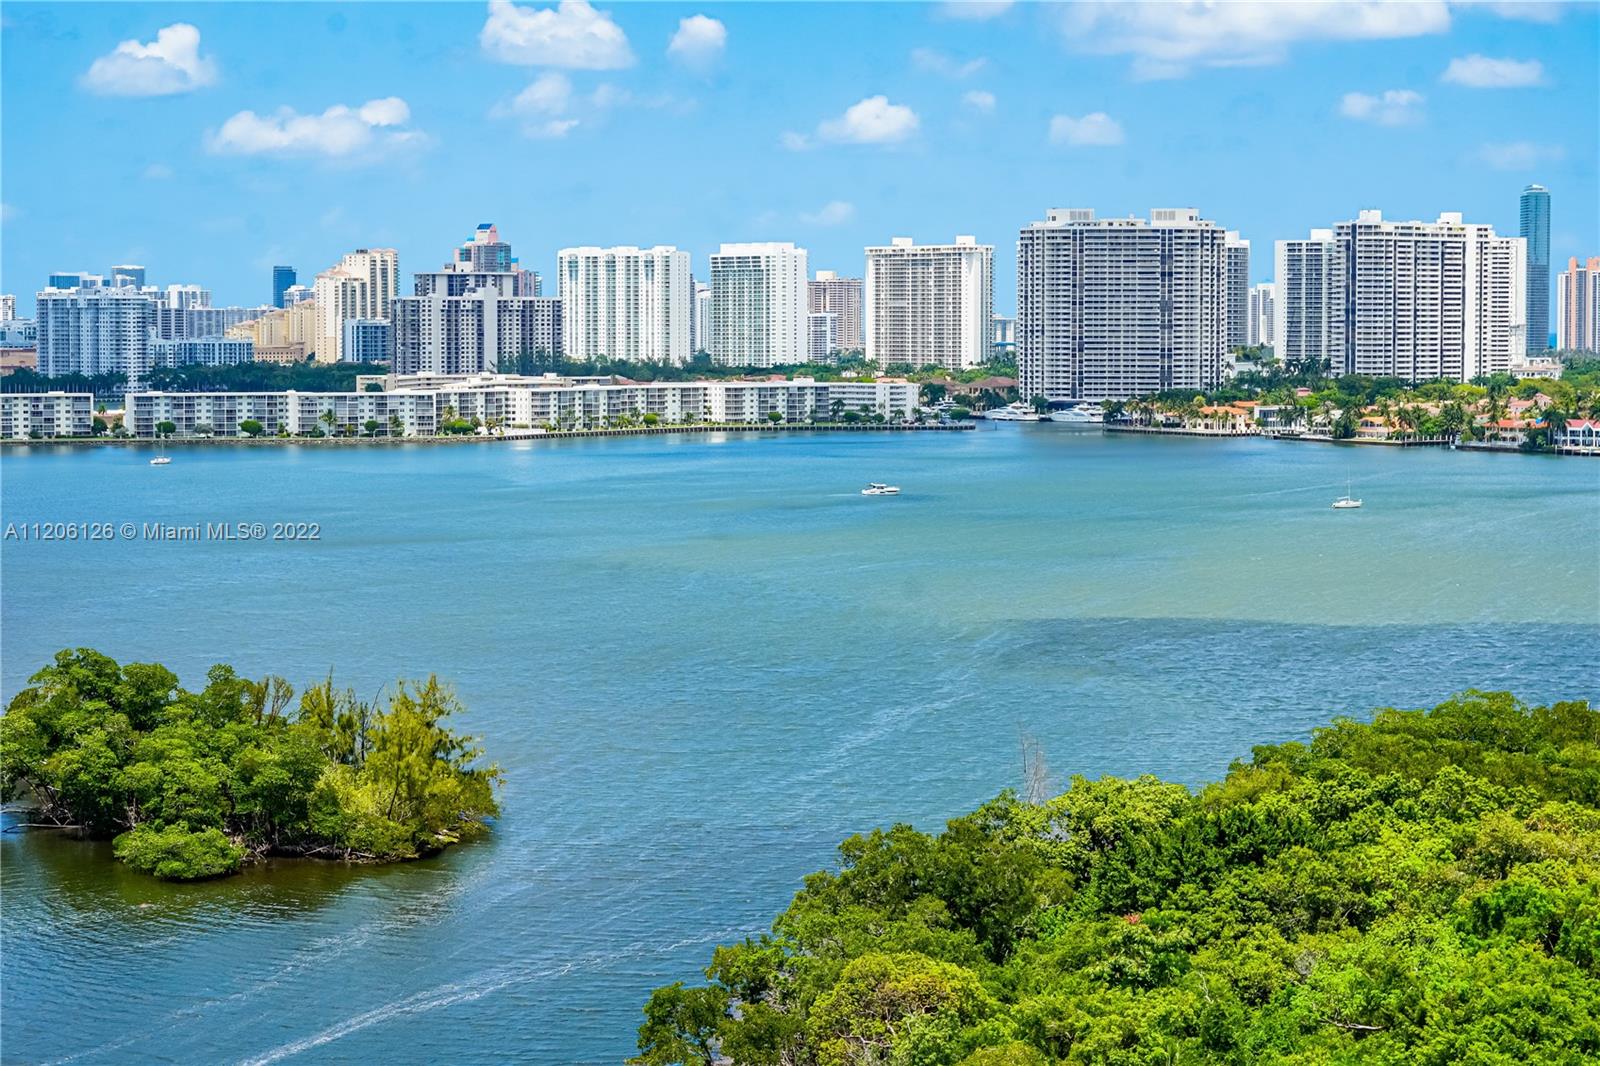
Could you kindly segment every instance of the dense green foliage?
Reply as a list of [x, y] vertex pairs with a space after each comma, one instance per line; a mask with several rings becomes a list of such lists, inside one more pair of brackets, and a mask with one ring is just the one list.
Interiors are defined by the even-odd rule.
[[210, 671], [203, 691], [185, 692], [172, 672], [157, 664], [119, 664], [95, 651], [61, 651], [12, 701], [0, 723], [0, 783], [6, 800], [22, 798], [34, 806], [41, 824], [77, 827], [95, 838], [115, 837], [115, 856], [132, 866], [166, 879], [190, 880], [230, 873], [252, 858], [270, 854], [390, 861], [422, 856], [486, 831], [485, 819], [496, 815], [497, 767], [476, 767], [479, 750], [445, 723], [460, 705], [437, 679], [398, 685], [385, 710], [360, 702], [328, 681], [305, 690], [292, 717], [293, 689], [279, 677], [250, 682], [221, 664]]
[[1199, 794], [1155, 778], [1074, 780], [1068, 793], [1035, 805], [1006, 793], [932, 837], [903, 825], [845, 841], [840, 871], [813, 874], [768, 935], [715, 950], [705, 986], [659, 988], [646, 1006], [636, 1063], [845, 1064], [1044, 1066], [1051, 1063], [1588, 1063], [1600, 1056], [1600, 713], [1579, 702], [1529, 710], [1505, 694], [1468, 693], [1429, 711], [1383, 710], [1370, 725], [1341, 719], [1310, 741], [1262, 747]]
[[147, 387], [154, 390], [192, 392], [237, 391], [270, 391], [335, 392], [355, 390], [357, 376], [389, 373], [389, 366], [348, 362], [326, 363], [307, 362], [290, 364], [249, 362], [235, 365], [215, 366], [194, 365], [151, 369], [147, 375]]

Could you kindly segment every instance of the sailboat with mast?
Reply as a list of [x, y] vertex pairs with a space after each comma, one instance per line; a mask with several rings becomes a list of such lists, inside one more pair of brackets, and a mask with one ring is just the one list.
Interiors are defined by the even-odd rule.
[[151, 466], [160, 466], [169, 465], [172, 461], [171, 456], [167, 454], [162, 443], [162, 435], [158, 433], [156, 438], [157, 442], [157, 455], [148, 460]]
[[1351, 481], [1347, 476], [1347, 490], [1345, 495], [1335, 500], [1332, 504], [1332, 509], [1357, 509], [1362, 507], [1362, 500], [1354, 497], [1351, 493]]

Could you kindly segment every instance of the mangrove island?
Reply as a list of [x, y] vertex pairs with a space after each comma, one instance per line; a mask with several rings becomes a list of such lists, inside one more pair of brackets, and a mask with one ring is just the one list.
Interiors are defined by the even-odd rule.
[[501, 774], [495, 765], [480, 765], [474, 738], [456, 733], [445, 723], [462, 708], [451, 690], [436, 679], [397, 685], [383, 707], [361, 701], [329, 680], [305, 689], [293, 714], [294, 690], [283, 678], [243, 679], [228, 665], [214, 666], [200, 692], [185, 691], [173, 671], [154, 663], [119, 664], [103, 654], [82, 648], [61, 651], [11, 701], [0, 723], [0, 795], [29, 807], [28, 825], [74, 830], [94, 839], [114, 839], [114, 856], [134, 868], [166, 880], [198, 880], [226, 875], [266, 856], [326, 857], [350, 861], [389, 862], [422, 857], [486, 832]]

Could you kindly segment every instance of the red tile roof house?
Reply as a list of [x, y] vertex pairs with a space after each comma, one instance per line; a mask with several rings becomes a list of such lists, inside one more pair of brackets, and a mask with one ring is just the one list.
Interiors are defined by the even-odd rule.
[[1570, 419], [1563, 428], [1553, 431], [1552, 436], [1552, 444], [1558, 451], [1586, 455], [1600, 455], [1600, 419]]

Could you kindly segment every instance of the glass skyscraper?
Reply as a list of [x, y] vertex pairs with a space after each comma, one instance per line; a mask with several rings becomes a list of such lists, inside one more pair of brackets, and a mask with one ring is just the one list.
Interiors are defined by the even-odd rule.
[[1542, 185], [1530, 184], [1523, 190], [1520, 201], [1520, 235], [1526, 239], [1526, 298], [1527, 352], [1534, 353], [1545, 351], [1549, 344], [1550, 257], [1549, 252], [1550, 217], [1550, 193]]
[[286, 290], [297, 283], [297, 275], [294, 267], [281, 265], [272, 267], [272, 305], [277, 308], [285, 307], [284, 294]]

